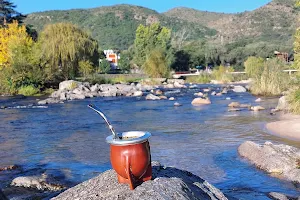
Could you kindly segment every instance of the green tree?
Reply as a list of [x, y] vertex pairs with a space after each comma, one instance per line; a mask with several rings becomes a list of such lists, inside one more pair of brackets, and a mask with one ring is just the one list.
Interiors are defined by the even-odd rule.
[[84, 78], [87, 78], [91, 73], [92, 75], [92, 73], [94, 69], [92, 62], [88, 61], [80, 61], [79, 64], [79, 70], [80, 74], [84, 76]]
[[13, 22], [15, 20], [16, 20], [20, 23], [22, 23], [22, 21], [25, 17], [25, 16], [15, 10], [16, 6], [9, 0], [0, 0], [0, 25], [2, 25], [6, 26], [6, 24]]
[[123, 51], [121, 52], [121, 56], [118, 62], [118, 67], [124, 72], [128, 72], [131, 68], [132, 53], [128, 50], [127, 51]]
[[253, 78], [257, 76], [259, 76], [263, 73], [264, 67], [264, 59], [260, 57], [254, 57], [252, 56], [247, 59], [244, 64], [246, 73], [247, 73], [249, 77]]
[[62, 77], [66, 80], [72, 78], [76, 76], [78, 72], [79, 62], [83, 60], [89, 60], [95, 63], [98, 59], [98, 45], [96, 41], [92, 39], [90, 35], [76, 26], [72, 24], [68, 23], [59, 23], [46, 26], [40, 36], [38, 42], [40, 43], [41, 51], [41, 57], [45, 60], [45, 64], [47, 68], [47, 74], [49, 79], [53, 79], [55, 76]]
[[164, 50], [158, 49], [154, 49], [154, 50], [150, 52], [149, 57], [148, 55], [145, 64], [143, 65], [143, 69], [150, 77], [155, 78], [169, 77], [170, 71], [170, 67], [169, 59], [167, 54]]
[[110, 63], [105, 59], [103, 60], [102, 60], [99, 66], [100, 70], [101, 73], [105, 73], [105, 74], [109, 72], [111, 68]]
[[134, 60], [137, 65], [142, 66], [145, 62], [149, 53], [155, 49], [161, 49], [169, 54], [171, 53], [171, 30], [165, 27], [162, 27], [159, 23], [155, 23], [149, 26], [139, 25], [139, 26], [136, 31], [136, 37], [134, 43], [134, 47], [135, 51], [134, 56]]

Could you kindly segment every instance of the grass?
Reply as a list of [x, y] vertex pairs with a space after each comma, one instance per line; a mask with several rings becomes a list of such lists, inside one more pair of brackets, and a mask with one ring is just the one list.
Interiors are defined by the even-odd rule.
[[277, 59], [273, 59], [269, 60], [264, 63], [263, 72], [257, 76], [253, 77], [254, 81], [250, 88], [251, 93], [255, 95], [272, 96], [274, 96], [281, 95], [283, 91], [287, 90], [289, 85], [291, 81], [291, 79], [287, 73], [283, 72], [283, 67], [280, 62], [279, 63]]
[[210, 83], [212, 79], [212, 75], [207, 73], [203, 73], [197, 76], [190, 76], [186, 78], [186, 82], [192, 83], [196, 83], [201, 84]]
[[20, 94], [26, 96], [33, 96], [37, 94], [39, 94], [40, 90], [40, 89], [35, 87], [31, 85], [27, 85], [29, 86], [23, 86], [18, 89], [18, 94]]
[[295, 89], [289, 93], [287, 98], [289, 105], [289, 111], [295, 114], [300, 114], [300, 88], [296, 89]]

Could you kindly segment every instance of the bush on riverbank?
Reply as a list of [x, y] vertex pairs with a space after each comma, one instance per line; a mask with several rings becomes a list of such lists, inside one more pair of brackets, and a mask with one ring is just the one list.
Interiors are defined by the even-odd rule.
[[289, 104], [289, 111], [296, 114], [300, 114], [300, 88], [296, 89], [295, 89], [291, 91], [288, 95], [287, 99]]
[[18, 89], [18, 94], [19, 94], [26, 96], [33, 96], [39, 93], [40, 91], [40, 89], [33, 86], [33, 85], [29, 85], [27, 86], [23, 86]]
[[207, 73], [203, 73], [201, 74], [197, 75], [199, 76], [190, 76], [186, 78], [186, 81], [190, 83], [196, 83], [201, 84], [210, 83], [212, 79], [213, 79], [211, 74]]
[[251, 77], [254, 81], [250, 88], [251, 93], [255, 95], [259, 95], [270, 96], [280, 95], [283, 91], [287, 90], [288, 86], [290, 82], [290, 78], [289, 75], [284, 72], [283, 71], [284, 65], [281, 60], [280, 60], [276, 58], [265, 61], [264, 63], [262, 72], [253, 77]]

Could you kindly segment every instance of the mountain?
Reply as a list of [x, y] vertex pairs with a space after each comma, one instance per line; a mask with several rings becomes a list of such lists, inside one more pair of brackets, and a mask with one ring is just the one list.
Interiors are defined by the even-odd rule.
[[249, 43], [257, 43], [262, 42], [266, 43], [279, 44], [290, 49], [292, 48], [293, 34], [297, 24], [298, 11], [294, 9], [293, 4], [294, 0], [275, 0], [253, 11], [234, 14], [228, 14], [202, 11], [186, 8], [176, 8], [164, 13], [159, 13], [153, 10], [137, 6], [127, 5], [124, 4], [120, 5], [101, 7], [92, 9], [81, 9], [61, 11], [51, 11], [32, 13], [26, 18], [25, 23], [31, 24], [40, 32], [45, 25], [58, 22], [70, 22], [76, 24], [90, 32], [94, 38], [98, 40], [102, 49], [110, 48], [125, 49], [132, 45], [135, 37], [135, 30], [139, 24], [149, 24], [155, 22], [160, 22], [161, 24], [170, 28], [175, 32], [184, 29], [189, 31], [189, 40], [202, 39], [206, 39], [217, 44], [225, 44], [240, 41], [246, 41]]
[[179, 30], [183, 27], [190, 31], [192, 39], [210, 37], [216, 35], [217, 31], [209, 28], [201, 24], [187, 21], [183, 19], [178, 19], [169, 17], [152, 10], [138, 6], [124, 5], [117, 5], [115, 6], [109, 6], [90, 9], [81, 9], [61, 11], [49, 11], [29, 14], [25, 21], [26, 24], [30, 24], [40, 32], [46, 24], [61, 22], [70, 22], [76, 24], [90, 32], [95, 39], [99, 41], [100, 47], [104, 49], [108, 48], [127, 49], [131, 44], [132, 46], [135, 36], [135, 31], [140, 23], [146, 25], [155, 22], [159, 22], [163, 25], [168, 27], [175, 31]]
[[279, 42], [285, 45], [291, 46], [293, 40], [292, 36], [296, 27], [298, 16], [298, 12], [294, 7], [294, 0], [275, 0], [253, 11], [234, 14], [230, 14], [207, 12], [186, 8], [175, 8], [163, 14], [173, 18], [186, 20], [190, 22], [201, 24], [213, 29], [217, 30], [218, 41], [221, 41], [226, 43], [236, 41], [240, 39], [247, 39], [252, 38], [257, 42], [262, 41], [275, 43]]

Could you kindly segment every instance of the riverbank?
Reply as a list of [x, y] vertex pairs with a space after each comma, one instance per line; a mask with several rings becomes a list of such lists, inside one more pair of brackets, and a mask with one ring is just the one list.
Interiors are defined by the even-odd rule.
[[266, 127], [269, 131], [270, 133], [275, 135], [281, 137], [297, 141], [300, 141], [300, 117], [299, 115], [285, 114], [281, 113], [279, 116], [279, 121], [272, 122], [267, 124]]

